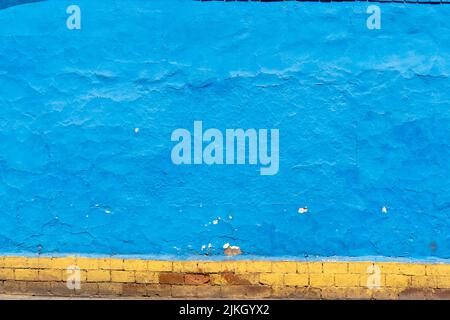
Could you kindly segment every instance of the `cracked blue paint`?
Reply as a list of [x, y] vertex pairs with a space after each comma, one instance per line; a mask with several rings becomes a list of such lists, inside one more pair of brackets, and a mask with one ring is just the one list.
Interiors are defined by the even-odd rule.
[[[379, 4], [382, 10], [382, 30], [366, 29], [366, 3], [234, 3], [183, 1], [100, 1], [76, 0], [82, 11], [82, 30], [66, 29], [66, 8], [73, 2], [52, 0], [0, 10], [0, 253], [5, 253], [173, 255], [179, 257], [204, 253], [201, 246], [211, 244], [210, 255], [222, 256], [224, 243], [239, 246], [245, 254], [262, 257], [369, 256], [420, 258], [450, 258], [450, 79], [450, 6], [402, 4]], [[280, 172], [274, 176], [261, 176], [255, 166], [174, 166], [170, 159], [172, 130], [191, 127], [196, 119], [209, 128], [280, 128]]]

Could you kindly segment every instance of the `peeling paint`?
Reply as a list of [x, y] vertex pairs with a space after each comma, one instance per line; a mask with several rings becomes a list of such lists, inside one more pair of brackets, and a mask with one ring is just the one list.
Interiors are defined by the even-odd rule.
[[308, 212], [308, 208], [306, 207], [302, 207], [298, 209], [298, 213], [303, 214], [307, 213]]

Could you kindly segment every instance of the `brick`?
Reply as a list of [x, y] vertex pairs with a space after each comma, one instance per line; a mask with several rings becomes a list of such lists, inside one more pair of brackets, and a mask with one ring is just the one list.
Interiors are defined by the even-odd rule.
[[259, 276], [259, 280], [261, 284], [271, 285], [282, 286], [284, 283], [284, 274], [282, 273], [261, 273]]
[[220, 262], [198, 262], [198, 271], [202, 273], [215, 273], [223, 271], [222, 263]]
[[[297, 262], [296, 265], [297, 271], [295, 272], [300, 273], [309, 273], [309, 263], [305, 262]], [[322, 271], [323, 270], [319, 271], [322, 272]], [[321, 267], [320, 268], [321, 270]]]
[[221, 297], [221, 287], [215, 286], [201, 285], [195, 286], [197, 285], [172, 285], [172, 297], [177, 298], [217, 298]]
[[98, 263], [99, 269], [106, 270], [124, 270], [124, 261], [123, 259], [109, 258], [101, 258], [103, 259], [98, 259]]
[[28, 268], [28, 259], [25, 257], [13, 257], [7, 256], [9, 257], [4, 257], [3, 264], [3, 268], [7, 268], [20, 269], [18, 268], [24, 269]]
[[43, 270], [39, 270], [39, 274], [38, 277], [39, 281], [63, 281], [64, 279], [64, 274], [63, 276], [64, 271], [63, 270], [51, 269], [41, 269]]
[[323, 265], [323, 273], [328, 274], [340, 274], [347, 273], [348, 271], [348, 264], [343, 262], [324, 262]]
[[360, 283], [360, 278], [362, 277], [358, 274], [335, 274], [335, 286], [340, 287], [358, 287]]
[[111, 271], [111, 281], [117, 283], [126, 283], [135, 282], [135, 273], [132, 271]]
[[437, 286], [437, 281], [436, 276], [413, 276], [411, 279], [411, 287], [414, 288], [436, 288]]
[[146, 287], [146, 295], [149, 297], [170, 297], [172, 296], [172, 292], [171, 285], [148, 284], [147, 284]]
[[293, 299], [297, 298], [296, 291], [296, 287], [290, 287], [282, 285], [272, 285], [271, 299], [272, 298], [276, 298]]
[[308, 273], [311, 274], [322, 273], [323, 271], [323, 266], [322, 262], [308, 262]]
[[26, 282], [26, 291], [27, 295], [33, 295], [46, 296], [51, 294], [51, 284], [52, 283], [48, 282], [27, 281]]
[[272, 262], [272, 266], [271, 270], [272, 272], [281, 273], [296, 273], [297, 271], [297, 262], [289, 261], [279, 261], [275, 262]]
[[324, 299], [372, 299], [372, 292], [367, 289], [359, 287], [349, 287], [343, 288], [330, 287], [326, 288], [322, 288], [321, 293], [321, 298]]
[[110, 269], [113, 270], [124, 270], [124, 259], [112, 258], [111, 258], [109, 262], [110, 264]]
[[437, 288], [444, 289], [450, 289], [450, 275], [446, 275], [448, 276], [437, 276]]
[[434, 291], [433, 289], [429, 289], [421, 288], [422, 289], [414, 288], [407, 288], [399, 293], [399, 299], [406, 300], [424, 300], [433, 299], [434, 297]]
[[271, 297], [272, 291], [270, 286], [252, 285], [231, 285], [227, 286], [220, 286], [221, 292], [221, 298], [246, 298], [257, 299], [266, 298]]
[[284, 277], [284, 284], [288, 286], [308, 286], [309, 282], [309, 278], [307, 274], [285, 274]]
[[272, 298], [296, 299], [306, 300], [315, 299], [321, 299], [321, 289], [316, 288], [304, 287], [298, 287], [276, 286], [272, 286]]
[[66, 282], [50, 282], [50, 287], [49, 289], [52, 295], [60, 296], [62, 297], [69, 296], [73, 296], [76, 294], [74, 289], [69, 289], [67, 286]]
[[253, 273], [238, 274], [231, 272], [226, 272], [220, 274], [216, 276], [211, 277], [211, 282], [214, 284], [219, 284], [240, 285], [247, 285], [258, 284], [259, 282], [259, 274]]
[[76, 259], [76, 264], [80, 269], [85, 270], [95, 270], [99, 269], [99, 259], [91, 258], [85, 258], [81, 257]]
[[410, 284], [410, 277], [408, 276], [403, 275], [387, 274], [386, 277], [386, 286], [391, 287], [408, 287]]
[[172, 271], [173, 267], [173, 263], [170, 261], [164, 261], [152, 260], [147, 262], [147, 270], [150, 271], [157, 271], [162, 272], [166, 271], [167, 272]]
[[0, 269], [0, 280], [14, 280], [14, 270], [12, 269]]
[[239, 268], [237, 263], [241, 261], [223, 261], [221, 264], [221, 268], [220, 272], [234, 272], [238, 270]]
[[295, 295], [297, 299], [320, 299], [321, 297], [321, 289], [308, 287], [296, 287], [295, 290]]
[[39, 267], [39, 259], [38, 257], [34, 257], [32, 258], [28, 258], [27, 261], [27, 268], [34, 269], [38, 269]]
[[210, 281], [211, 285], [223, 285], [227, 283], [225, 279], [223, 278], [223, 274], [219, 274], [211, 273], [210, 276]]
[[6, 294], [26, 294], [27, 292], [27, 286], [25, 281], [14, 281], [8, 280], [3, 282], [3, 289]]
[[248, 272], [253, 272], [257, 273], [266, 272], [271, 272], [272, 270], [272, 262], [270, 261], [250, 261], [252, 262], [247, 262], [245, 265], [245, 271]]
[[435, 299], [444, 300], [450, 300], [450, 290], [448, 289], [435, 289], [434, 292], [434, 297]]
[[[81, 283], [81, 285], [80, 289], [78, 289], [74, 290], [74, 294], [75, 296], [86, 297], [94, 297], [98, 295], [99, 295], [99, 286], [101, 284], [94, 283]], [[107, 283], [101, 283], [102, 286], [103, 285], [110, 285]], [[106, 295], [104, 292], [102, 293]]]
[[122, 286], [122, 295], [126, 296], [139, 297], [143, 297], [147, 295], [147, 291], [146, 286], [145, 284], [131, 283], [124, 283]]
[[145, 283], [143, 284], [150, 283], [158, 283], [159, 277], [158, 273], [154, 272], [142, 271], [136, 271], [135, 273], [136, 283]]
[[313, 287], [326, 287], [333, 286], [334, 284], [334, 275], [330, 274], [311, 274], [310, 277], [310, 285]]
[[401, 289], [395, 288], [381, 288], [383, 289], [376, 290], [372, 290], [372, 296], [374, 299], [381, 300], [394, 300], [398, 299]]
[[51, 265], [52, 269], [66, 269], [68, 268], [76, 265], [76, 258], [74, 257], [67, 257], [63, 258], [52, 258], [52, 260]]
[[376, 263], [375, 265], [380, 267], [380, 269], [383, 274], [400, 275], [401, 273], [400, 269], [400, 265], [399, 263], [391, 262], [387, 262], [383, 263]]
[[184, 283], [188, 285], [199, 285], [208, 283], [210, 280], [210, 278], [208, 274], [186, 274], [184, 279]]
[[171, 272], [173, 273], [160, 273], [159, 276], [159, 283], [162, 284], [183, 284], [184, 282], [184, 273], [177, 273]]
[[427, 275], [436, 275], [443, 276], [450, 275], [450, 264], [434, 264], [432, 265], [427, 265], [426, 267], [426, 271]]
[[[171, 269], [175, 272], [188, 272], [195, 273], [200, 272], [198, 266], [198, 262], [196, 261], [175, 261], [177, 262], [173, 262], [173, 269]], [[160, 270], [163, 271], [165, 270]], [[171, 270], [166, 270], [169, 271]]]
[[411, 276], [418, 275], [425, 275], [426, 273], [426, 269], [425, 265], [421, 264], [414, 264], [410, 263], [412, 264], [402, 264], [399, 266], [400, 272], [400, 274], [407, 275], [413, 275]]
[[54, 268], [53, 265], [53, 259], [49, 257], [39, 257], [38, 261], [37, 268], [42, 269], [50, 269]]
[[111, 281], [111, 271], [107, 270], [88, 270], [87, 273], [87, 282], [107, 282]]
[[38, 270], [30, 269], [16, 269], [14, 272], [15, 276], [14, 278], [15, 280], [32, 281], [37, 281], [38, 279]]
[[371, 271], [369, 268], [374, 265], [373, 263], [369, 262], [349, 262], [348, 265], [348, 272], [352, 274], [365, 274], [371, 272], [373, 272], [373, 268]]
[[[235, 284], [245, 284], [256, 285], [260, 284], [260, 273], [235, 273], [233, 277], [232, 275], [232, 280], [231, 282]], [[231, 274], [225, 274], [224, 273], [225, 277], [227, 277]], [[228, 280], [230, 279], [229, 277]]]
[[[121, 283], [100, 283], [96, 284], [98, 287], [98, 294], [101, 296], [118, 296], [122, 295], [123, 289], [123, 284]], [[125, 271], [114, 271], [117, 272], [127, 272]]]
[[146, 271], [148, 265], [146, 260], [134, 259], [125, 259], [124, 262], [124, 270], [131, 271]]

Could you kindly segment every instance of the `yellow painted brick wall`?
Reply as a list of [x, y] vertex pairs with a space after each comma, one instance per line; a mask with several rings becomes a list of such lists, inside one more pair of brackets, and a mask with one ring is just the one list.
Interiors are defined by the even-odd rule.
[[[109, 258], [63, 257], [6, 257], [0, 257], [0, 294], [16, 294], [70, 296], [135, 296], [173, 298], [285, 298], [312, 299], [389, 299], [422, 298], [450, 299], [450, 264], [429, 264], [386, 262], [330, 262], [262, 261], [169, 261]], [[79, 287], [73, 285], [73, 273], [78, 271]]]

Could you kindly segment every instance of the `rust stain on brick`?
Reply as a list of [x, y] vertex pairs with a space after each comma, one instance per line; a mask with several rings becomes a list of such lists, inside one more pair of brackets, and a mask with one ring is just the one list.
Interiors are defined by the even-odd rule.
[[165, 273], [160, 273], [159, 278], [159, 283], [164, 284], [184, 284], [184, 280], [185, 274], [183, 273], [176, 273], [172, 272], [172, 273], [167, 272], [163, 272]]
[[227, 284], [240, 285], [251, 285], [251, 282], [243, 276], [235, 274], [236, 273], [227, 272], [226, 273], [222, 273], [222, 276], [224, 280], [225, 280]]
[[210, 280], [210, 276], [207, 274], [186, 274], [185, 277], [184, 282], [185, 280], [185, 284], [205, 284], [209, 282]]

